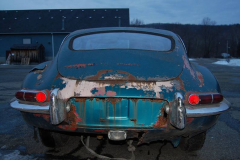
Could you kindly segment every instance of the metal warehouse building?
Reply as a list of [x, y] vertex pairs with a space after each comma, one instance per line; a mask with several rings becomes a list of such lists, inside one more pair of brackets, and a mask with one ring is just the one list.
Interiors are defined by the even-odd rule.
[[52, 9], [50, 10], [22, 10], [0, 11], [0, 62], [5, 62], [8, 55], [14, 47], [12, 46], [22, 46], [25, 50], [33, 48], [40, 45], [44, 46], [44, 53], [43, 60], [50, 60], [57, 54], [59, 46], [66, 35], [73, 31], [81, 29], [103, 27], [119, 27], [117, 26], [125, 27], [129, 27], [129, 9]]

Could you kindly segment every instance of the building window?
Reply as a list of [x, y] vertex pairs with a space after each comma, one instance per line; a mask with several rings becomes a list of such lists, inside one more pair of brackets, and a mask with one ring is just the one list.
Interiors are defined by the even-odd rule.
[[31, 39], [29, 38], [27, 39], [23, 39], [23, 44], [31, 44]]

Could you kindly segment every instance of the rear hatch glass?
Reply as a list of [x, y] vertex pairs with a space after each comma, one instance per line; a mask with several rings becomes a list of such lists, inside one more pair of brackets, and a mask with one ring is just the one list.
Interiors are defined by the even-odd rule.
[[163, 51], [167, 51], [171, 50], [172, 46], [172, 44], [171, 39], [163, 36], [155, 35], [140, 33], [118, 32], [112, 32], [108, 33], [103, 33], [86, 35], [78, 37], [74, 39], [72, 45], [72, 49], [77, 50], [84, 50], [105, 49], [133, 49], [146, 50]]

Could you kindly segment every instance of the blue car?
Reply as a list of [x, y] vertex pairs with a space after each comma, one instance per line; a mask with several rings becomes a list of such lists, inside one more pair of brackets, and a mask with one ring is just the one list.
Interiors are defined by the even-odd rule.
[[48, 147], [59, 147], [66, 144], [71, 137], [69, 133], [75, 132], [79, 135], [89, 136], [93, 135], [100, 136], [107, 136], [110, 141], [119, 141], [133, 139], [138, 139], [138, 144], [149, 143], [153, 141], [164, 140], [171, 141], [176, 148], [180, 143], [181, 148], [188, 151], [193, 151], [201, 149], [205, 141], [206, 131], [216, 123], [220, 114], [230, 108], [229, 103], [223, 96], [216, 78], [208, 69], [195, 63], [190, 63], [187, 56], [186, 49], [180, 37], [172, 32], [163, 30], [144, 28], [117, 27], [115, 28], [100, 28], [80, 30], [70, 33], [63, 41], [55, 59], [38, 65], [29, 72], [22, 84], [22, 89], [17, 92], [10, 104], [12, 108], [20, 110], [25, 121], [31, 125], [38, 128], [42, 143]]

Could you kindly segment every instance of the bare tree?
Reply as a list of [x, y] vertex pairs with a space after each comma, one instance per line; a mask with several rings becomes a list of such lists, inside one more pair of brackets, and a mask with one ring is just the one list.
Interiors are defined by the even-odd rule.
[[203, 46], [203, 57], [208, 58], [210, 57], [211, 53], [212, 51], [213, 53], [213, 50], [215, 43], [217, 35], [218, 34], [216, 30], [214, 29], [216, 22], [207, 17], [205, 17], [204, 19], [203, 17], [202, 23], [203, 27], [202, 25], [202, 30], [201, 34], [202, 32]]
[[139, 26], [144, 25], [144, 21], [143, 21], [139, 19], [133, 19], [130, 23], [131, 26]]
[[216, 25], [216, 21], [211, 20], [209, 17], [205, 17], [204, 19], [203, 17], [202, 24], [202, 25], [206, 25], [204, 26], [209, 25]]

